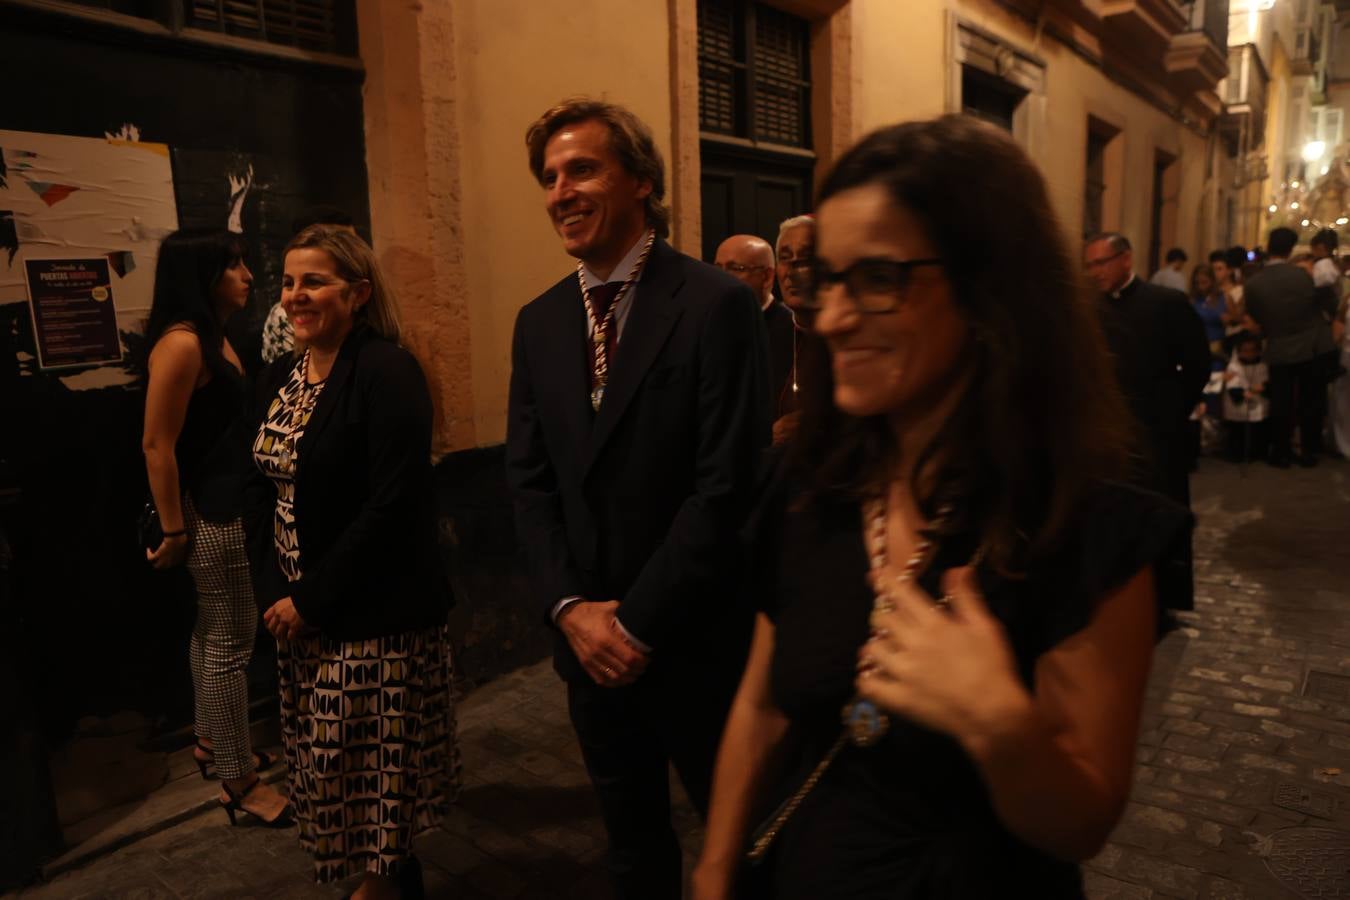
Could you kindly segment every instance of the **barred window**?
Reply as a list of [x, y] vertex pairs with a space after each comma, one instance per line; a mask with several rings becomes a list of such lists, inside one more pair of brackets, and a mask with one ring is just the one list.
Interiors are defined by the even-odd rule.
[[809, 25], [805, 20], [753, 0], [699, 0], [698, 27], [700, 126], [703, 131], [761, 142], [809, 149], [810, 143]]
[[296, 48], [355, 56], [357, 51], [354, 0], [184, 0], [186, 22], [189, 26]]

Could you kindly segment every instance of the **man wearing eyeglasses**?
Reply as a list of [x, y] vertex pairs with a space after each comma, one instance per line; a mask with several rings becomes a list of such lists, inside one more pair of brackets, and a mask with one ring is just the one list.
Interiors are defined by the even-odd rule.
[[[1158, 492], [1190, 507], [1189, 476], [1191, 461], [1187, 424], [1209, 378], [1210, 354], [1203, 323], [1182, 292], [1144, 281], [1135, 276], [1131, 242], [1116, 232], [1089, 237], [1084, 248], [1085, 273], [1102, 295], [1098, 307], [1105, 336], [1115, 361], [1118, 381], [1138, 427], [1138, 442], [1133, 479], [1139, 485]], [[1193, 588], [1189, 535], [1174, 559], [1158, 572], [1158, 596], [1165, 605], [1179, 609], [1193, 609]]]
[[715, 259], [715, 264], [750, 287], [760, 304], [768, 338], [770, 373], [770, 400], [776, 416], [792, 410], [791, 388], [795, 343], [793, 314], [774, 297], [775, 260], [773, 248], [758, 236], [742, 234], [729, 237], [719, 245]]

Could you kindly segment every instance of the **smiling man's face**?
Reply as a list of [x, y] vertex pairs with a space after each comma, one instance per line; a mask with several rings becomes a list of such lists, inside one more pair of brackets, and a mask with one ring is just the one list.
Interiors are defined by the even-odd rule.
[[628, 172], [612, 148], [608, 125], [598, 120], [587, 120], [563, 127], [549, 139], [545, 148], [541, 182], [546, 191], [546, 208], [567, 252], [598, 272], [612, 270], [641, 235], [646, 226], [645, 202], [652, 189], [651, 185]]

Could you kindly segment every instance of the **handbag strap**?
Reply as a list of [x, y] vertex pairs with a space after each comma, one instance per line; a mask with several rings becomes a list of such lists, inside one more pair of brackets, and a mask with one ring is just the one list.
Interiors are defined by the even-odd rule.
[[758, 863], [768, 851], [783, 827], [814, 788], [842, 749], [848, 742], [848, 734], [845, 728], [840, 734], [815, 767], [790, 798], [784, 801], [755, 836], [746, 857], [752, 863]]

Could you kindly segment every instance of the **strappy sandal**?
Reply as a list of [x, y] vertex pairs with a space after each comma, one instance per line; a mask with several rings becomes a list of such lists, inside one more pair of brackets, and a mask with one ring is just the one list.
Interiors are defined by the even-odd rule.
[[[196, 742], [193, 758], [199, 770], [201, 777], [205, 780], [217, 780], [219, 776], [214, 770], [215, 766], [215, 761], [213, 748], [205, 745], [199, 737]], [[253, 756], [255, 767], [255, 771], [262, 772], [276, 764], [277, 757], [262, 751], [254, 751]], [[197, 749], [208, 756], [204, 759], [196, 754]]]
[[240, 794], [236, 794], [226, 782], [221, 785], [230, 800], [220, 802], [233, 826], [238, 826], [237, 813], [242, 812], [256, 819], [263, 827], [274, 828], [287, 828], [294, 824], [293, 811], [291, 806], [288, 802], [275, 817], [269, 820], [243, 807], [242, 802], [250, 794], [262, 783], [261, 778], [255, 778], [252, 784]]

